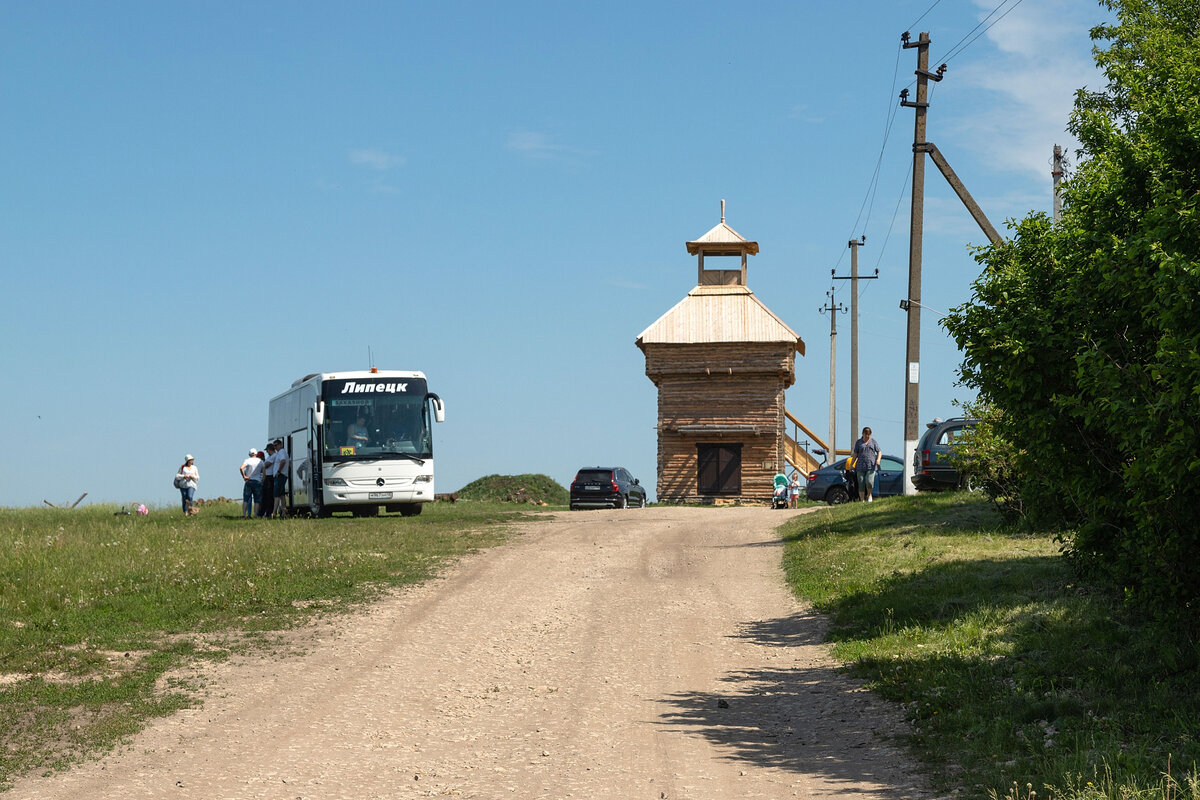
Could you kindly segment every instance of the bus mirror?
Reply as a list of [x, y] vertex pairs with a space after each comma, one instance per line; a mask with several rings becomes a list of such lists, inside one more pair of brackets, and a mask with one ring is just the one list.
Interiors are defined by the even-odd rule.
[[427, 395], [427, 400], [432, 401], [432, 405], [434, 413], [434, 418], [436, 422], [440, 423], [444, 422], [445, 417], [444, 406], [444, 402], [435, 394], [431, 393]]
[[312, 411], [312, 417], [315, 425], [318, 427], [322, 426], [324, 422], [322, 404], [318, 402], [314, 407]]

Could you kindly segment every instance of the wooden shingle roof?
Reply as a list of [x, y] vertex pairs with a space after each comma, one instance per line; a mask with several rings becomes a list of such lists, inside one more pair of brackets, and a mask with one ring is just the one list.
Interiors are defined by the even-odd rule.
[[804, 354], [804, 342], [793, 330], [766, 307], [747, 287], [738, 285], [720, 286], [697, 286], [682, 300], [641, 333], [635, 341], [639, 347], [649, 344], [702, 344], [748, 342], [777, 342], [791, 344], [799, 353]]
[[731, 254], [744, 252], [755, 256], [760, 250], [757, 242], [747, 240], [726, 224], [723, 217], [721, 221], [697, 240], [687, 242], [686, 247], [689, 254], [695, 255], [703, 251], [712, 254]]

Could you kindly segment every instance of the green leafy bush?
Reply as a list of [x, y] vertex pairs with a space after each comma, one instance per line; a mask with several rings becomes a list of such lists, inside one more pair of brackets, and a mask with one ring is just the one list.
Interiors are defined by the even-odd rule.
[[1093, 29], [1093, 39], [1110, 44], [1095, 55], [1109, 82], [1104, 92], [1079, 91], [1069, 128], [1082, 143], [1080, 166], [1064, 188], [1065, 210], [1057, 226], [1040, 213], [1015, 223], [1011, 241], [976, 253], [985, 270], [974, 286], [974, 298], [951, 313], [946, 325], [964, 351], [963, 380], [978, 389], [981, 400], [1004, 411], [992, 430], [1015, 446], [1015, 491], [1026, 516], [1043, 524], [1074, 527], [1068, 552], [1081, 567], [1117, 581], [1128, 596], [1154, 606], [1190, 607], [1200, 600], [1200, 277], [1200, 7], [1193, 0], [1111, 0], [1120, 23]]
[[457, 494], [459, 499], [481, 501], [509, 502], [554, 505], [566, 505], [569, 501], [569, 493], [563, 486], [544, 474], [524, 474], [520, 475], [490, 475], [479, 478], [463, 487]]

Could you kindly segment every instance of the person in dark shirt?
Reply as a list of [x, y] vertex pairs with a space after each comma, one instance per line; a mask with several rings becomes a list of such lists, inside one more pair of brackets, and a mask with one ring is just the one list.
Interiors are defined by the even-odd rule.
[[855, 442], [852, 453], [855, 459], [855, 470], [859, 496], [867, 502], [873, 502], [872, 494], [873, 485], [881, 460], [881, 449], [872, 435], [871, 427], [864, 427], [861, 438]]

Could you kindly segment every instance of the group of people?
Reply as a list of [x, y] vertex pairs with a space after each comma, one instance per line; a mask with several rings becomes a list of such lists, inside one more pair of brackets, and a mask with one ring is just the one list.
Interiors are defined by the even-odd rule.
[[[281, 438], [266, 444], [265, 452], [251, 447], [248, 457], [242, 462], [239, 470], [244, 482], [242, 512], [242, 518], [276, 516], [284, 519], [287, 515], [286, 488], [289, 471], [287, 453]], [[175, 477], [175, 485], [181, 492], [182, 509], [185, 516], [198, 514], [195, 504], [195, 495], [199, 476], [193, 455], [187, 454]]]
[[266, 444], [265, 452], [251, 447], [248, 457], [242, 462], [239, 470], [244, 482], [242, 511], [243, 518], [262, 517], [287, 518], [286, 490], [288, 477], [288, 455], [281, 439]]
[[[864, 427], [861, 438], [856, 441], [851, 452], [858, 496], [864, 502], [873, 502], [873, 488], [877, 472], [881, 463], [882, 453], [878, 442], [873, 438], [871, 427]], [[794, 470], [786, 483], [788, 508], [798, 508], [801, 485], [801, 479], [798, 471]], [[783, 474], [776, 476], [776, 486], [781, 485]]]

